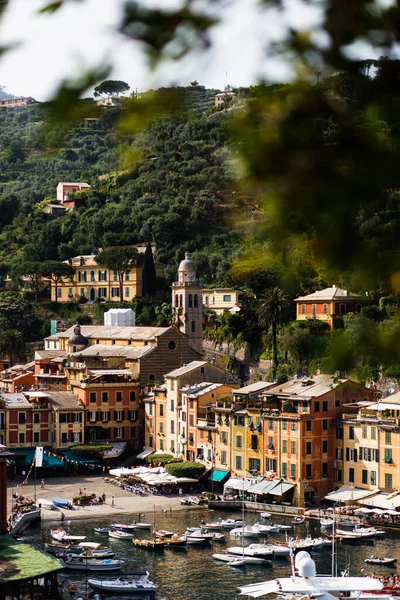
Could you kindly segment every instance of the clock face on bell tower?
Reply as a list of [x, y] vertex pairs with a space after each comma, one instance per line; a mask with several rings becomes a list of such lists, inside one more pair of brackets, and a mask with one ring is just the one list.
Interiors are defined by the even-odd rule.
[[192, 282], [195, 280], [195, 273], [189, 273], [189, 281]]

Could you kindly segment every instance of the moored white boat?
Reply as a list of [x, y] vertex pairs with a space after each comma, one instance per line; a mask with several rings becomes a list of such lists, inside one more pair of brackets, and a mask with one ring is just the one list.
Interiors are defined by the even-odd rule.
[[245, 561], [246, 564], [255, 564], [259, 565], [271, 562], [259, 557], [249, 556], [239, 556], [235, 554], [229, 554], [217, 553], [212, 555], [213, 559], [228, 563], [233, 560], [237, 559]]
[[332, 528], [334, 524], [334, 519], [329, 517], [322, 517], [320, 520], [320, 524], [322, 528]]
[[139, 527], [135, 524], [128, 524], [115, 523], [111, 524], [111, 530], [116, 530], [128, 532], [135, 532], [138, 528]]
[[88, 579], [88, 583], [91, 588], [96, 591], [123, 593], [133, 593], [131, 594], [144, 593], [154, 591], [157, 589], [157, 585], [148, 580], [149, 574], [148, 570], [145, 572], [137, 572], [132, 574], [132, 576], [123, 576], [113, 580], [93, 579]]
[[271, 513], [264, 511], [260, 513], [260, 517], [266, 519], [272, 518], [271, 517]]
[[297, 516], [292, 520], [292, 524], [295, 525], [300, 525], [304, 524], [305, 520], [305, 517], [301, 515], [299, 516]]
[[66, 532], [65, 530], [58, 528], [52, 528], [50, 531], [53, 538], [59, 541], [74, 541], [85, 540], [86, 536], [71, 535]]
[[108, 532], [108, 536], [115, 539], [128, 540], [132, 540], [135, 535], [135, 532], [127, 532], [119, 530], [111, 530]]
[[344, 594], [347, 596], [352, 592], [374, 591], [378, 592], [383, 589], [383, 584], [377, 579], [365, 577], [354, 577], [344, 576], [340, 577], [330, 576], [317, 576], [316, 571], [315, 563], [307, 552], [301, 552], [295, 556], [295, 566], [297, 570], [297, 575], [293, 570], [293, 576], [285, 578], [278, 578], [268, 581], [250, 584], [239, 588], [241, 595], [250, 596], [256, 598], [269, 594], [275, 594], [285, 598], [301, 595], [307, 598], [319, 598], [319, 600], [331, 600]]
[[73, 556], [72, 558], [70, 554], [65, 562], [67, 569], [75, 570], [88, 571], [105, 571], [120, 570], [123, 565], [123, 560], [105, 559], [92, 559], [80, 557]]
[[289, 556], [290, 552], [289, 547], [283, 545], [271, 544], [251, 544], [245, 547], [238, 546], [228, 547], [227, 552], [230, 554], [259, 557], [264, 558], [283, 558]]
[[371, 556], [363, 561], [367, 564], [379, 565], [384, 566], [392, 566], [397, 562], [397, 558], [381, 557]]
[[220, 521], [222, 529], [233, 529], [239, 527], [241, 527], [245, 525], [244, 521], [240, 519], [226, 519]]
[[258, 537], [260, 533], [258, 527], [256, 527], [251, 525], [247, 525], [243, 527], [238, 527], [231, 530], [230, 532], [230, 536], [235, 537], [243, 537], [245, 538]]
[[264, 534], [265, 535], [271, 533], [279, 533], [280, 529], [278, 525], [274, 524], [269, 524], [265, 525], [257, 523], [256, 523], [252, 526], [257, 529], [258, 529], [260, 535]]
[[200, 529], [195, 529], [197, 530], [187, 532], [185, 535], [187, 544], [194, 545], [205, 545], [210, 543], [213, 538], [213, 534], [204, 532]]

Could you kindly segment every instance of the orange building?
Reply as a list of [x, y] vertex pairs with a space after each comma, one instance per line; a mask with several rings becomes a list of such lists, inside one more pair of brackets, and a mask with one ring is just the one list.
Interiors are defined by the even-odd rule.
[[295, 299], [296, 305], [296, 316], [297, 320], [320, 320], [328, 324], [330, 328], [334, 327], [334, 319], [350, 312], [360, 312], [363, 306], [369, 305], [369, 297], [351, 293], [334, 285], [328, 288]]
[[268, 390], [263, 396], [262, 406], [265, 458], [262, 474], [278, 476], [294, 485], [294, 497], [297, 503], [302, 505], [306, 502], [313, 504], [317, 503], [333, 488], [334, 472], [336, 424], [340, 421], [345, 410], [349, 412], [345, 405], [364, 400], [371, 400], [374, 392], [353, 381], [329, 375], [317, 375], [311, 378], [304, 378], [285, 383]]
[[129, 441], [134, 447], [139, 448], [142, 433], [140, 429], [139, 412], [140, 388], [138, 383], [132, 380], [131, 371], [120, 369], [101, 370], [89, 371], [84, 379], [72, 385], [72, 390], [86, 410], [85, 437], [87, 441], [105, 440], [114, 441]]

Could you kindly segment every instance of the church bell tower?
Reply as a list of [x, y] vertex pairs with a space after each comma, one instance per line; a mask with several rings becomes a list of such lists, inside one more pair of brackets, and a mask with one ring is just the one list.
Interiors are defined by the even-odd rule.
[[179, 316], [180, 323], [180, 330], [189, 337], [189, 344], [191, 348], [201, 354], [202, 352], [202, 285], [197, 281], [195, 266], [186, 251], [185, 259], [181, 261], [178, 270], [178, 281], [172, 284], [172, 306]]

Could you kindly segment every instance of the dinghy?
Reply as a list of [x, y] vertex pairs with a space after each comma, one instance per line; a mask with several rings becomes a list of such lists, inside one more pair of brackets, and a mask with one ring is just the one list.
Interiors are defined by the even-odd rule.
[[365, 559], [364, 563], [369, 564], [387, 566], [392, 566], [397, 562], [397, 558], [381, 557], [372, 556], [369, 558]]

